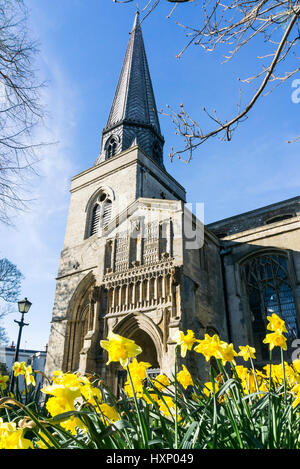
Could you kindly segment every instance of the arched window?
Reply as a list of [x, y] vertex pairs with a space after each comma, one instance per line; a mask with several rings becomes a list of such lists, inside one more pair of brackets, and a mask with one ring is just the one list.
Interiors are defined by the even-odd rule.
[[98, 233], [100, 229], [105, 227], [111, 219], [112, 207], [112, 202], [105, 193], [101, 192], [98, 196], [94, 203], [91, 215], [89, 234], [91, 236]]
[[116, 154], [117, 148], [117, 141], [115, 137], [111, 137], [108, 142], [106, 148], [106, 158], [108, 159], [112, 157]]
[[268, 353], [268, 349], [260, 345], [266, 334], [267, 317], [275, 313], [284, 320], [288, 331], [287, 338], [289, 343], [298, 336], [298, 331], [297, 316], [294, 301], [292, 288], [289, 276], [287, 260], [286, 256], [279, 254], [261, 254], [251, 258], [243, 264], [243, 268], [250, 310], [252, 318], [253, 330], [255, 345], [261, 350], [261, 354], [263, 359], [267, 358]]

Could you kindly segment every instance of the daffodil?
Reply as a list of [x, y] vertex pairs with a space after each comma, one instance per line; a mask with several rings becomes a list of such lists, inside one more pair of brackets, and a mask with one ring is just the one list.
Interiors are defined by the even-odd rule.
[[[164, 399], [162, 399], [158, 401], [159, 409], [163, 415], [165, 415], [167, 417], [175, 417], [176, 412], [175, 403], [172, 398], [173, 397], [168, 396], [164, 396]], [[181, 417], [179, 413], [177, 415], [177, 421], [181, 421]]]
[[221, 341], [218, 335], [214, 334], [213, 336], [209, 336], [209, 334], [205, 334], [205, 338], [202, 340], [198, 340], [196, 341], [200, 343], [193, 349], [198, 353], [199, 353], [203, 354], [207, 362], [208, 361], [209, 361], [211, 357], [219, 358], [219, 354], [221, 346]]
[[[153, 400], [154, 402], [158, 402], [159, 401], [159, 397], [157, 393], [152, 389], [147, 389], [147, 393], [143, 392], [142, 398], [144, 399], [146, 403], [150, 405], [153, 404]], [[149, 394], [149, 398], [148, 396]]]
[[269, 344], [269, 348], [271, 352], [272, 351], [274, 347], [278, 346], [284, 350], [287, 350], [286, 339], [281, 332], [274, 332], [273, 333], [267, 334], [264, 340], [263, 339], [263, 343], [268, 344]]
[[[63, 413], [76, 410], [75, 404], [77, 399], [81, 398], [82, 383], [81, 379], [77, 375], [70, 373], [60, 374], [59, 380], [58, 380], [53, 384], [45, 387], [41, 389], [42, 393], [53, 395], [47, 402], [46, 407], [51, 416], [56, 416]], [[72, 415], [70, 418], [61, 422], [60, 425], [73, 434], [76, 434], [77, 427], [85, 430], [85, 426], [80, 419]], [[56, 384], [58, 382], [61, 384]]]
[[81, 394], [88, 403], [95, 407], [97, 407], [101, 401], [102, 399], [102, 394], [100, 389], [95, 387], [91, 385], [89, 381], [88, 381], [81, 386], [80, 390]]
[[214, 384], [210, 381], [211, 382], [207, 382], [204, 384], [203, 391], [204, 394], [209, 397], [212, 394], [218, 392], [219, 388], [219, 385], [215, 380]]
[[131, 377], [133, 381], [142, 381], [146, 378], [147, 374], [147, 373], [146, 369], [151, 368], [151, 364], [147, 362], [138, 362], [136, 358], [134, 358], [132, 362], [128, 365], [127, 369], [129, 370]]
[[[129, 397], [133, 397], [133, 390], [138, 398], [141, 398], [143, 395], [143, 382], [147, 375], [147, 368], [151, 368], [151, 364], [147, 362], [138, 362], [135, 357], [133, 361], [127, 366], [128, 374], [127, 380], [124, 387], [125, 391]], [[129, 373], [131, 378], [131, 382], [130, 383]]]
[[185, 389], [187, 389], [188, 386], [193, 386], [194, 384], [192, 377], [185, 365], [182, 365], [182, 370], [178, 372], [176, 376], [178, 381], [184, 388]]
[[279, 316], [274, 313], [273, 312], [272, 316], [267, 316], [267, 318], [269, 322], [266, 329], [274, 332], [278, 332], [282, 334], [283, 332], [286, 333], [288, 332], [286, 328], [284, 320], [282, 320]]
[[0, 418], [0, 449], [26, 449], [33, 448], [32, 442], [24, 437], [24, 430], [17, 427], [16, 422], [4, 422], [2, 418]]
[[7, 381], [9, 380], [9, 376], [7, 375], [1, 375], [0, 373], [0, 390], [3, 391], [6, 389], [7, 385]]
[[162, 390], [169, 386], [170, 385], [170, 381], [167, 375], [163, 374], [158, 374], [153, 380], [155, 386], [158, 390]]
[[296, 372], [300, 374], [300, 359], [297, 359], [293, 361], [292, 364], [293, 367]]
[[141, 353], [142, 353], [142, 349], [132, 340], [123, 337], [119, 335], [112, 332], [109, 332], [107, 340], [101, 340], [100, 343], [101, 347], [105, 349], [108, 352], [109, 358], [107, 365], [112, 362], [120, 362], [124, 368], [128, 365], [129, 359], [135, 357]]
[[193, 349], [198, 353], [202, 353], [205, 357], [206, 361], [209, 361], [211, 357], [215, 357], [217, 359], [221, 359], [224, 366], [228, 362], [232, 362], [235, 364], [234, 358], [237, 354], [233, 348], [233, 344], [229, 344], [226, 342], [220, 340], [219, 336], [215, 333], [212, 337], [205, 333], [205, 338], [202, 340], [198, 340], [199, 344]]
[[246, 379], [248, 377], [249, 369], [241, 365], [237, 365], [239, 366], [235, 366], [235, 370], [238, 377], [242, 380]]
[[26, 385], [29, 386], [30, 384], [34, 386], [36, 385], [35, 379], [32, 373], [33, 373], [32, 368], [31, 366], [27, 366], [25, 372], [25, 377]]
[[105, 403], [104, 403], [100, 405], [100, 408], [102, 416], [102, 420], [106, 422], [104, 423], [112, 423], [117, 421], [120, 420], [120, 417], [115, 407], [113, 407]]
[[238, 356], [242, 356], [244, 360], [244, 361], [248, 361], [250, 358], [255, 359], [256, 359], [255, 352], [256, 354], [256, 351], [254, 347], [251, 347], [248, 345], [244, 346], [239, 346], [240, 351], [238, 354]]
[[220, 358], [222, 360], [222, 364], [224, 365], [228, 362], [232, 362], [235, 366], [235, 361], [234, 357], [238, 355], [237, 354], [234, 349], [232, 344], [233, 343], [229, 344], [223, 341], [217, 353], [216, 358]]
[[186, 355], [187, 350], [191, 350], [194, 344], [197, 340], [194, 336], [194, 332], [191, 330], [187, 330], [187, 334], [186, 335], [181, 331], [177, 331], [177, 333], [173, 336], [173, 340], [180, 346], [181, 350], [181, 356], [184, 358]]
[[291, 391], [295, 396], [295, 398], [292, 404], [293, 408], [297, 407], [300, 403], [300, 384], [296, 384], [291, 390]]
[[128, 396], [132, 398], [134, 395], [135, 392], [135, 395], [138, 399], [143, 397], [144, 396], [143, 385], [141, 381], [136, 381], [132, 383], [132, 386], [128, 380], [127, 380], [124, 386], [124, 390]]
[[291, 387], [298, 383], [299, 379], [298, 377], [298, 373], [286, 362], [284, 362], [284, 375], [283, 372], [283, 368], [282, 363], [278, 364], [273, 364], [270, 368], [270, 365], [263, 366], [267, 377], [271, 377], [276, 386], [282, 384], [285, 377], [286, 383], [287, 385]]
[[15, 362], [12, 368], [14, 373], [14, 376], [17, 377], [20, 375], [25, 375], [26, 371], [26, 363], [24, 362]]

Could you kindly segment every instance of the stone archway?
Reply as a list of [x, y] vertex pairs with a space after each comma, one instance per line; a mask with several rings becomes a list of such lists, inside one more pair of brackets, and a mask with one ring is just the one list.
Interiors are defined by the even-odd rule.
[[[144, 343], [143, 355], [151, 358], [151, 354], [152, 352], [153, 361], [160, 367], [162, 358], [163, 340], [162, 332], [154, 323], [151, 319], [144, 314], [138, 313], [134, 313], [127, 315], [113, 328], [113, 332], [134, 341], [143, 348]], [[151, 353], [146, 351], [148, 346]], [[142, 354], [138, 356], [141, 361], [141, 357]], [[139, 344], [139, 339], [143, 343]]]
[[93, 335], [96, 324], [96, 317], [93, 298], [93, 291], [95, 287], [95, 279], [94, 274], [91, 272], [83, 278], [77, 286], [69, 303], [67, 314], [67, 323], [64, 356], [63, 367], [63, 371], [75, 371], [79, 369], [80, 363], [80, 356], [84, 346], [84, 341], [88, 334]]
[[[150, 363], [151, 364], [151, 368], [157, 370], [161, 368], [163, 343], [162, 333], [152, 320], [143, 314], [131, 313], [124, 318], [113, 328], [113, 332], [129, 339], [134, 340], [136, 344], [140, 346], [143, 350], [141, 354], [137, 356], [137, 360]], [[118, 389], [120, 385], [122, 386], [126, 377], [126, 372], [122, 368], [120, 364], [115, 363], [111, 363], [108, 375], [108, 379], [111, 387], [117, 395], [118, 393]]]
[[151, 368], [160, 368], [160, 365], [158, 361], [156, 348], [152, 339], [144, 330], [138, 329], [130, 338], [138, 345], [142, 348], [143, 352], [137, 357], [138, 361], [147, 362], [151, 364]]

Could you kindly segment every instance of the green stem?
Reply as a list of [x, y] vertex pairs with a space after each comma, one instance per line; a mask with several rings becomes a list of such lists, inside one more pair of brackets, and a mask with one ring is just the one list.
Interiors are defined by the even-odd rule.
[[213, 368], [210, 364], [210, 376], [212, 384], [213, 396], [213, 430], [214, 428], [213, 437], [213, 449], [217, 448], [216, 447], [217, 439], [217, 408], [215, 390], [215, 383], [213, 373]]
[[259, 397], [259, 389], [257, 380], [256, 373], [253, 362], [249, 348], [247, 346], [248, 354], [249, 352], [249, 357], [253, 373], [256, 389], [256, 390], [258, 394], [258, 399]]
[[284, 399], [285, 405], [287, 401], [286, 384], [286, 380], [285, 369], [283, 353], [283, 349], [281, 347], [281, 358], [283, 374], [284, 393]]
[[271, 390], [271, 384], [272, 376], [271, 378], [272, 370], [272, 352], [270, 349], [270, 363], [269, 378], [269, 394]]
[[175, 375], [175, 441], [174, 448], [177, 449], [178, 449], [178, 418], [177, 420], [178, 415], [177, 396], [178, 389], [177, 376], [177, 345], [175, 348], [175, 363], [174, 367]]
[[272, 352], [270, 349], [270, 361], [269, 380], [269, 385], [268, 404], [268, 436], [269, 434], [268, 443], [268, 448], [272, 447], [272, 445], [270, 446], [271, 427], [272, 418], [271, 417], [271, 386], [272, 376], [271, 378], [272, 370]]
[[134, 387], [131, 376], [128, 364], [126, 367], [130, 383], [133, 394], [134, 401], [137, 413], [138, 419], [142, 437], [144, 450], [145, 449], [147, 448], [147, 436], [145, 435], [145, 431], [144, 427], [142, 423], [142, 419], [140, 410], [138, 404]]

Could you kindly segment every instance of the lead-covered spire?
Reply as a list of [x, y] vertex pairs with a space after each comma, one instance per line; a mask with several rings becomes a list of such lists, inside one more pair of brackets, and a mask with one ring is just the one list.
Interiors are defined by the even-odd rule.
[[161, 132], [153, 90], [144, 44], [138, 13], [137, 11], [135, 18], [123, 64], [116, 91], [106, 126], [103, 130], [102, 137], [102, 144], [101, 153], [96, 164], [121, 152], [131, 147], [134, 142], [138, 144], [148, 155], [154, 159], [161, 165], [163, 165], [162, 156], [162, 152], [164, 141]]

